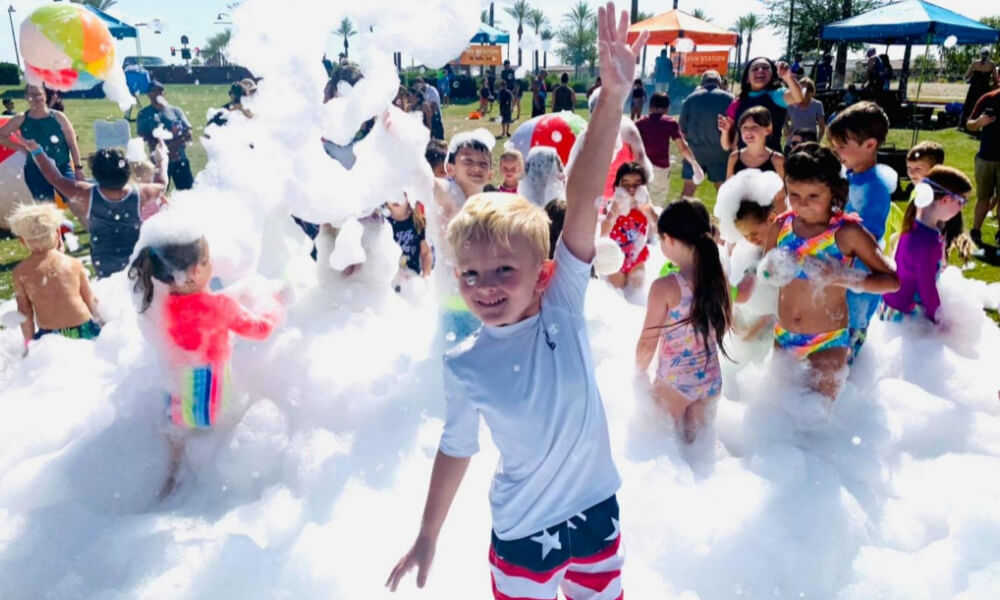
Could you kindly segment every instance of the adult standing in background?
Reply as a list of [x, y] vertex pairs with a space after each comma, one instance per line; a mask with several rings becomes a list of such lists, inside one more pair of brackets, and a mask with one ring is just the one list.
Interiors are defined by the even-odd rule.
[[511, 66], [509, 60], [504, 60], [503, 64], [503, 68], [501, 71], [501, 80], [505, 82], [509, 91], [513, 92], [514, 88], [514, 83], [516, 78], [515, 71]]
[[654, 77], [655, 91], [669, 93], [670, 88], [674, 79], [674, 66], [672, 60], [669, 58], [667, 48], [661, 50], [660, 55], [656, 58], [654, 68]]
[[[719, 118], [725, 116], [727, 110], [734, 101], [734, 96], [721, 88], [721, 77], [716, 70], [708, 70], [702, 75], [701, 84], [682, 104], [679, 122], [681, 130], [689, 147], [708, 179], [718, 188], [725, 179], [729, 152], [722, 148], [720, 141], [722, 135], [718, 127]], [[684, 161], [682, 175], [684, 181], [683, 196], [688, 197], [693, 196], [697, 186], [694, 182], [694, 168], [688, 161]]]
[[[33, 140], [41, 146], [45, 154], [54, 161], [59, 171], [65, 176], [81, 180], [85, 179], [75, 132], [69, 120], [62, 112], [49, 108], [44, 90], [37, 85], [28, 85], [25, 89], [25, 97], [29, 105], [29, 110], [8, 120], [0, 130], [0, 146], [30, 154], [26, 147], [18, 141], [8, 139], [16, 130], [24, 140]], [[55, 189], [45, 178], [33, 160], [29, 157], [24, 166], [24, 181], [33, 198], [39, 201], [53, 201], [55, 197]]]
[[990, 52], [988, 48], [983, 48], [980, 54], [980, 58], [971, 63], [964, 78], [969, 84], [959, 128], [964, 130], [974, 107], [980, 98], [998, 85], [997, 65], [990, 60]]
[[815, 83], [817, 91], [826, 91], [832, 88], [833, 64], [832, 66], [833, 56], [828, 53], [823, 55], [822, 61], [816, 65], [815, 74]]
[[[802, 102], [803, 96], [800, 84], [792, 73], [788, 64], [784, 62], [775, 62], [765, 57], [757, 57], [750, 61], [746, 67], [742, 76], [739, 98], [731, 104], [724, 117], [720, 117], [718, 127], [724, 132], [719, 141], [723, 148], [728, 151], [744, 146], [735, 126], [744, 112], [756, 106], [764, 106], [772, 115], [773, 131], [767, 140], [767, 146], [777, 152], [781, 152], [782, 125], [787, 117], [787, 107], [791, 104]], [[781, 86], [782, 81], [786, 87]]]
[[186, 146], [192, 139], [192, 127], [185, 114], [180, 108], [170, 105], [166, 99], [164, 85], [157, 81], [152, 81], [148, 93], [150, 104], [140, 111], [137, 118], [137, 134], [148, 143], [151, 153], [159, 141], [154, 135], [154, 131], [160, 126], [172, 135], [171, 139], [165, 141], [169, 156], [168, 174], [176, 190], [184, 190], [192, 188], [194, 179], [186, 152]]
[[576, 95], [573, 89], [569, 85], [569, 76], [566, 72], [561, 75], [560, 84], [553, 90], [552, 112], [569, 111], [573, 111], [576, 103]]
[[441, 110], [441, 98], [437, 90], [432, 86], [428, 85], [422, 77], [418, 77], [415, 81], [415, 86], [423, 95], [425, 100], [430, 107], [431, 111], [431, 137], [434, 139], [444, 139], [444, 135], [443, 120]]
[[982, 96], [973, 109], [967, 124], [969, 132], [980, 132], [980, 148], [975, 158], [975, 175], [977, 190], [977, 199], [972, 227], [969, 234], [977, 245], [981, 245], [981, 228], [990, 209], [1000, 197], [1000, 88]]

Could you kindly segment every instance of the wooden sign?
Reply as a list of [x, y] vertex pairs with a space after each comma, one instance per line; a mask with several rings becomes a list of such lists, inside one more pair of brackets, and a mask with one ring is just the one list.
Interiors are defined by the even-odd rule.
[[721, 76], [725, 77], [728, 71], [729, 57], [729, 52], [725, 51], [709, 51], [705, 52], [691, 52], [683, 55], [683, 75], [700, 75], [709, 70], [716, 70]]
[[498, 45], [493, 46], [487, 45], [474, 45], [468, 47], [462, 54], [458, 62], [462, 65], [473, 66], [479, 66], [502, 65], [502, 47]]

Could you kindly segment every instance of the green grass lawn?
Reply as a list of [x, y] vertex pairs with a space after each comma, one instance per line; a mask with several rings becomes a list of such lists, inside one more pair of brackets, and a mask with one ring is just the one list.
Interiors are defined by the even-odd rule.
[[[205, 124], [207, 109], [220, 106], [227, 101], [228, 85], [172, 85], [167, 87], [167, 99], [184, 110], [195, 129], [195, 141], [187, 149], [194, 173], [205, 167], [206, 155], [198, 140]], [[122, 117], [122, 113], [115, 104], [105, 100], [65, 100], [66, 113], [74, 124], [80, 141], [81, 152], [85, 156], [95, 148], [93, 122], [104, 119], [114, 120]], [[947, 163], [972, 176], [975, 154], [978, 149], [978, 141], [964, 134], [950, 130], [921, 133], [920, 140], [935, 140], [946, 147]], [[497, 104], [486, 120], [468, 120], [468, 114], [478, 108], [478, 101], [444, 107], [443, 113], [446, 136], [450, 137], [460, 131], [485, 127], [498, 136], [502, 128], [497, 118], [499, 114]], [[24, 249], [16, 240], [0, 239], [0, 298], [9, 298], [12, 294], [10, 272], [15, 264], [27, 254]], [[995, 257], [990, 259], [975, 260], [975, 267], [965, 272], [969, 276], [989, 282], [1000, 281], [1000, 268], [992, 265], [1000, 263]], [[679, 197], [682, 187], [680, 176], [680, 159], [674, 147], [674, 168], [671, 176], [670, 197]], [[903, 150], [910, 146], [911, 134], [909, 130], [892, 130], [888, 142]], [[715, 188], [705, 182], [695, 194], [711, 208], [714, 204]], [[0, 87], [0, 96], [9, 95], [15, 98], [19, 112], [27, 107], [21, 96], [21, 88]], [[522, 101], [521, 119], [513, 124], [512, 130], [530, 117], [530, 95], [525, 95]], [[984, 240], [992, 241], [997, 229], [995, 220], [991, 217], [983, 230]], [[975, 198], [974, 194], [964, 211], [967, 226], [971, 223]], [[494, 165], [503, 149], [503, 138], [494, 147]], [[587, 117], [581, 94], [576, 112]], [[496, 168], [493, 183], [500, 184], [500, 171]], [[82, 242], [86, 242], [86, 234], [78, 232]]]

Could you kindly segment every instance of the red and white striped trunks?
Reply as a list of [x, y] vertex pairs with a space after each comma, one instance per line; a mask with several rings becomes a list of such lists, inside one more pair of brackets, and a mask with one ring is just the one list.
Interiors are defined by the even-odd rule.
[[619, 510], [616, 498], [612, 497], [559, 524], [527, 537], [512, 541], [501, 540], [493, 533], [489, 558], [491, 567], [493, 592], [495, 600], [520, 600], [524, 599], [555, 600], [560, 587], [566, 600], [621, 600], [623, 596], [621, 574], [624, 557], [619, 526]]

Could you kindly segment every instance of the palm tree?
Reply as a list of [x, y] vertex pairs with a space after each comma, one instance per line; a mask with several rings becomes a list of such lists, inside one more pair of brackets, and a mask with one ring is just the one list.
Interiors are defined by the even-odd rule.
[[594, 12], [585, 0], [579, 0], [563, 17], [563, 21], [567, 23], [574, 29], [578, 31], [584, 30], [589, 26], [590, 22], [595, 16]]
[[518, 48], [518, 66], [522, 66], [522, 52], [520, 44], [523, 33], [523, 24], [528, 18], [531, 9], [526, 0], [517, 0], [513, 5], [505, 8], [505, 12], [514, 19], [517, 24]]
[[738, 37], [737, 40], [734, 72], [738, 74], [740, 70], [743, 44], [743, 36], [745, 32], [744, 19], [740, 16], [729, 29], [731, 31], [736, 33]]
[[344, 52], [345, 56], [348, 56], [349, 50], [349, 38], [357, 34], [357, 31], [354, 29], [350, 19], [345, 17], [342, 21], [338, 29], [334, 33], [342, 37], [344, 42]]
[[112, 7], [113, 5], [117, 4], [117, 0], [70, 0], [75, 3], [92, 6], [100, 10], [105, 11]]
[[223, 55], [223, 51], [227, 46], [231, 38], [232, 30], [228, 28], [214, 35], [208, 39], [202, 49], [205, 59], [207, 65], [225, 65], [225, 59]]
[[[542, 42], [549, 42], [555, 38], [555, 32], [550, 29], [544, 29], [541, 33], [541, 38]], [[547, 70], [547, 49], [543, 49], [543, 68]]]
[[747, 36], [746, 43], [746, 61], [749, 61], [751, 56], [751, 46], [754, 32], [758, 31], [762, 28], [763, 24], [758, 18], [755, 13], [749, 13], [741, 17], [743, 28]]
[[481, 12], [480, 19], [482, 23], [484, 23], [488, 24], [489, 22], [489, 11], [487, 10], [482, 10]]
[[[545, 15], [540, 9], [532, 9], [528, 18], [530, 23], [536, 34], [540, 39], [542, 30], [549, 22], [548, 18]], [[537, 48], [534, 52], [534, 68], [537, 73], [539, 66], [539, 54]]]
[[644, 11], [638, 11], [636, 18], [636, 22], [640, 22], [651, 18], [654, 16], [652, 13]]
[[707, 15], [702, 8], [697, 8], [692, 12], [692, 16], [698, 19], [708, 22], [712, 22], [712, 18]]

